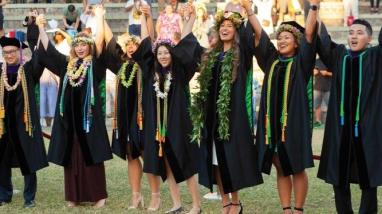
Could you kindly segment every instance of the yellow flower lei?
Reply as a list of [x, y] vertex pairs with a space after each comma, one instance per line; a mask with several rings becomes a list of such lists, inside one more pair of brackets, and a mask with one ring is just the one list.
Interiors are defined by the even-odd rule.
[[92, 61], [92, 56], [90, 55], [83, 59], [83, 61], [79, 67], [77, 69], [77, 60], [78, 62], [79, 58], [71, 58], [67, 66], [67, 74], [70, 85], [73, 85], [71, 86], [76, 87], [81, 86], [86, 76], [87, 70], [90, 65], [91, 65]]

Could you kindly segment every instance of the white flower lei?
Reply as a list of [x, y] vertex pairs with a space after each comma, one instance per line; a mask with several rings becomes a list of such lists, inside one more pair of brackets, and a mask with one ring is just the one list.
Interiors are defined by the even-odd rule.
[[166, 73], [166, 78], [164, 84], [164, 89], [163, 93], [160, 89], [159, 85], [159, 77], [156, 73], [156, 80], [154, 84], [153, 84], [155, 92], [156, 92], [156, 96], [162, 99], [163, 99], [167, 98], [170, 88], [171, 84], [172, 76], [170, 71], [167, 75]]

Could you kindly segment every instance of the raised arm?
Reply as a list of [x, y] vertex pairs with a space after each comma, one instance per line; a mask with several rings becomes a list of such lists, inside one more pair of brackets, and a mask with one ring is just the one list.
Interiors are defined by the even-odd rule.
[[38, 26], [39, 30], [39, 37], [40, 41], [43, 46], [45, 50], [46, 51], [48, 47], [49, 39], [44, 27], [46, 23], [46, 20], [44, 14], [41, 14], [36, 17], [36, 25]]
[[246, 10], [248, 18], [248, 21], [251, 25], [254, 30], [255, 36], [255, 47], [257, 47], [260, 41], [260, 39], [262, 31], [262, 27], [259, 21], [255, 15], [253, 10], [252, 9], [252, 5], [251, 1], [247, 0], [241, 0], [242, 7]]
[[58, 52], [55, 47], [53, 47], [50, 43], [44, 27], [46, 23], [46, 20], [43, 14], [40, 14], [40, 15], [36, 17], [36, 25], [38, 26], [39, 30], [39, 37], [40, 45], [38, 45], [38, 62], [43, 66], [47, 68], [55, 74], [61, 77], [62, 76], [60, 72], [62, 70], [62, 66], [67, 63], [66, 62], [66, 56]]
[[152, 17], [151, 10], [150, 6], [145, 4], [141, 6], [141, 10], [144, 15], [145, 17], [146, 15], [146, 22], [148, 34], [151, 40], [154, 41], [155, 38], [154, 34], [155, 34], [154, 30], [154, 26]]
[[95, 42], [96, 48], [96, 54], [97, 58], [100, 56], [103, 50], [105, 37], [104, 34], [104, 22], [105, 10], [102, 5], [97, 5], [94, 10], [95, 18], [96, 16], [97, 29]]
[[[148, 37], [149, 37], [148, 27], [147, 23], [146, 16], [141, 16], [141, 40], [143, 40]], [[157, 24], [158, 26], [158, 23]]]
[[192, 32], [192, 30], [196, 17], [195, 7], [192, 5], [192, 1], [190, 1], [183, 7], [182, 11], [184, 11], [185, 21], [182, 31], [181, 38], [182, 39], [188, 35], [188, 34]]
[[305, 23], [305, 36], [306, 40], [308, 43], [312, 43], [313, 42], [314, 34], [316, 33], [315, 29], [316, 30], [317, 17], [320, 0], [310, 0], [310, 8], [307, 19]]

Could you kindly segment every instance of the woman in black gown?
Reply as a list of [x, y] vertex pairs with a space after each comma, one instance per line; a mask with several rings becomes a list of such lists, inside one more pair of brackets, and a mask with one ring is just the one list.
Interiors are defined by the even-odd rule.
[[188, 109], [190, 102], [189, 83], [196, 69], [198, 60], [197, 57], [202, 49], [191, 32], [195, 17], [195, 13], [192, 6], [186, 5], [185, 12], [190, 14], [182, 32], [181, 41], [175, 46], [171, 40], [162, 40], [155, 43], [153, 48], [148, 37], [146, 20], [143, 18], [141, 24], [142, 41], [138, 49], [133, 55], [133, 59], [137, 61], [142, 68], [144, 84], [144, 92], [145, 96], [144, 101], [144, 165], [143, 172], [162, 177], [163, 181], [167, 179], [169, 186], [171, 195], [173, 202], [173, 207], [166, 213], [180, 213], [183, 209], [181, 203], [179, 188], [178, 183], [186, 181], [193, 200], [193, 204], [190, 213], [200, 213], [200, 199], [196, 177], [198, 161], [198, 145], [190, 142], [190, 136], [192, 128]]
[[308, 189], [308, 180], [305, 169], [314, 166], [312, 156], [311, 140], [312, 134], [312, 106], [309, 102], [308, 88], [311, 87], [311, 79], [316, 57], [315, 48], [315, 32], [318, 0], [311, 0], [312, 7], [306, 21], [306, 30], [295, 22], [283, 22], [276, 32], [278, 50], [273, 45], [257, 19], [255, 19], [255, 47], [254, 52], [259, 65], [265, 74], [262, 92], [257, 130], [257, 143], [259, 150], [260, 166], [263, 172], [269, 174], [273, 163], [277, 172], [277, 186], [283, 212], [287, 214], [292, 213], [291, 202], [292, 188], [294, 193], [295, 203], [294, 213], [302, 213]]
[[[103, 39], [97, 38], [96, 43], [91, 36], [85, 33], [79, 33], [72, 41], [71, 55], [68, 62], [67, 57], [58, 52], [53, 45], [49, 41], [44, 28], [46, 21], [43, 15], [37, 17], [36, 23], [39, 27], [42, 46], [38, 49], [39, 63], [60, 77], [60, 81], [56, 114], [52, 130], [52, 137], [49, 148], [48, 159], [51, 162], [64, 167], [65, 197], [69, 207], [73, 207], [82, 202], [95, 202], [94, 206], [98, 208], [104, 206], [107, 197], [105, 171], [103, 162], [112, 158], [105, 122], [105, 115], [103, 109], [104, 104], [106, 67], [100, 57], [100, 48], [103, 43]], [[94, 11], [99, 25], [103, 23], [103, 7], [96, 7]]]
[[[103, 28], [104, 35], [99, 35], [104, 37], [106, 45], [105, 58], [105, 63], [110, 70], [117, 75], [116, 88], [116, 94], [115, 98], [112, 142], [112, 152], [123, 159], [128, 160], [128, 172], [129, 182], [132, 191], [132, 195], [128, 209], [136, 209], [144, 206], [144, 201], [141, 192], [142, 164], [139, 158], [143, 150], [143, 106], [142, 101], [143, 95], [142, 91], [143, 87], [142, 72], [137, 62], [134, 61], [131, 56], [137, 49], [140, 43], [140, 38], [127, 33], [123, 34], [116, 39], [106, 21], [99, 27]], [[153, 211], [157, 210], [159, 203], [157, 195], [159, 194], [159, 181], [155, 182], [155, 177], [149, 176], [148, 178], [152, 192], [152, 198], [148, 210]], [[142, 16], [146, 15], [151, 15], [149, 10], [142, 9]], [[147, 21], [152, 27], [152, 19], [147, 17]], [[154, 32], [152, 28], [150, 32]]]
[[[243, 19], [239, 12], [225, 11], [217, 12], [215, 27], [219, 34], [217, 46], [204, 54], [198, 79], [200, 90], [193, 98], [193, 104], [191, 110], [191, 115], [193, 122], [193, 131], [192, 136], [194, 141], [200, 141], [201, 159], [199, 178], [201, 184], [212, 190], [213, 184], [217, 182], [222, 198], [222, 213], [242, 213], [243, 211], [238, 194], [240, 189], [253, 186], [263, 182], [258, 165], [257, 150], [253, 140], [251, 112], [251, 76], [252, 64], [253, 28], [253, 14], [249, 1], [243, 1], [242, 5], [249, 15], [249, 22], [244, 24]], [[228, 196], [231, 192], [232, 199]]]

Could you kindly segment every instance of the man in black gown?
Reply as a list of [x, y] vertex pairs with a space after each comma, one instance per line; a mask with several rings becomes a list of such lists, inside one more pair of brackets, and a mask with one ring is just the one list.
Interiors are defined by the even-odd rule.
[[24, 188], [24, 208], [30, 208], [35, 206], [35, 197], [37, 185], [36, 171], [47, 166], [46, 154], [44, 146], [39, 118], [37, 111], [35, 96], [35, 87], [38, 83], [43, 70], [34, 60], [34, 56], [31, 60], [24, 64], [22, 62], [22, 53], [21, 49], [27, 48], [26, 45], [15, 38], [1, 37], [0, 42], [2, 48], [5, 64], [2, 68], [2, 75], [0, 85], [0, 206], [6, 205], [7, 203], [11, 202], [13, 191], [11, 179], [11, 167], [20, 167], [21, 171], [24, 176], [25, 187]]
[[359, 184], [362, 194], [359, 213], [377, 213], [377, 187], [382, 185], [382, 136], [379, 130], [382, 125], [380, 114], [382, 102], [382, 50], [381, 45], [369, 48], [368, 47], [372, 37], [372, 28], [367, 21], [358, 19], [353, 22], [349, 29], [348, 40], [349, 50], [343, 45], [339, 45], [332, 42], [324, 26], [322, 28], [317, 46], [320, 57], [333, 74], [325, 131], [318, 177], [333, 185], [335, 196], [336, 208], [338, 213], [353, 213], [351, 201], [350, 183]]

